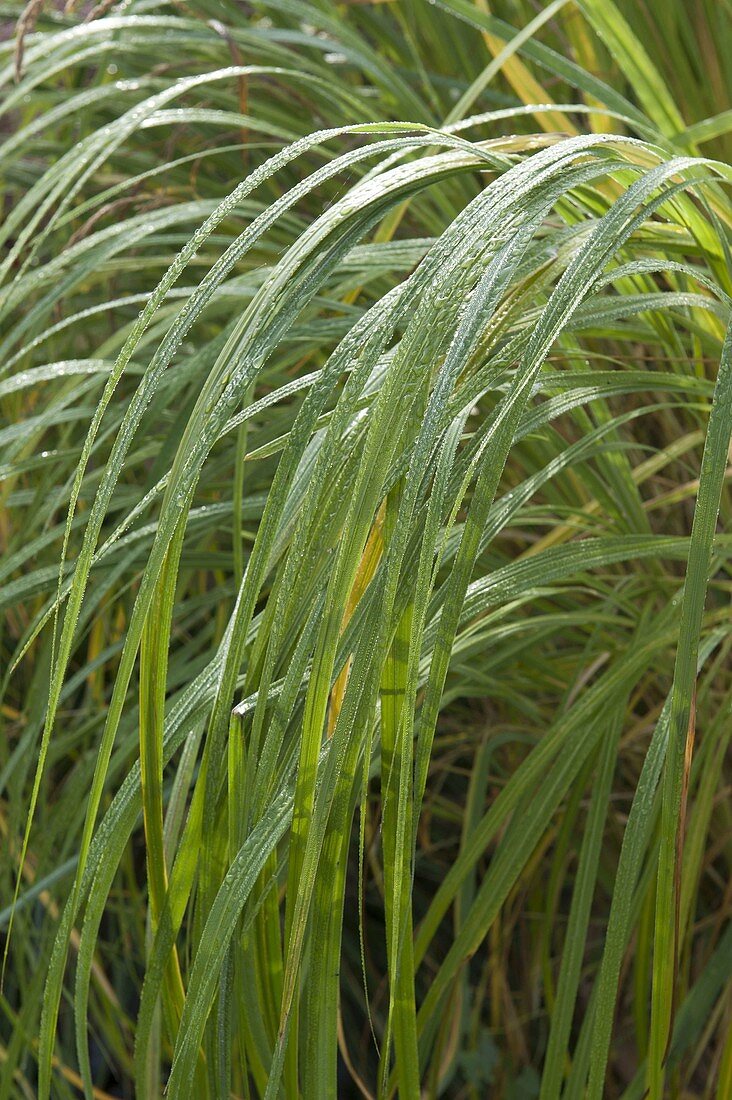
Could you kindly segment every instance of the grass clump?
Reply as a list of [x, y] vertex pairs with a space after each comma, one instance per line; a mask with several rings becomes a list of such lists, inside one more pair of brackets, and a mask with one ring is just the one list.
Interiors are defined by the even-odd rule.
[[0, 1004], [0, 1100], [9, 1097], [347, 1097], [730, 1098], [732, 1094], [730, 828], [730, 448], [732, 405], [729, 5], [649, 5], [590, 0], [534, 5], [451, 0], [337, 4], [330, 0], [196, 0], [2, 9], [20, 30], [1, 45], [3, 223], [0, 233], [2, 660], [0, 807], [4, 978]]

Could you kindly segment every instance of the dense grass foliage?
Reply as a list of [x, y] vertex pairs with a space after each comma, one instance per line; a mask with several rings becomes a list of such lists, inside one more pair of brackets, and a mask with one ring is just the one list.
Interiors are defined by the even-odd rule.
[[0, 8], [5, 27], [20, 18], [18, 37], [0, 43], [2, 220], [0, 240], [1, 845], [0, 1098], [142, 1097], [209, 1098], [451, 1097], [556, 1100], [732, 1098], [732, 680], [730, 435], [732, 431], [730, 0], [553, 0], [351, 0], [124, 0], [111, 4]]

